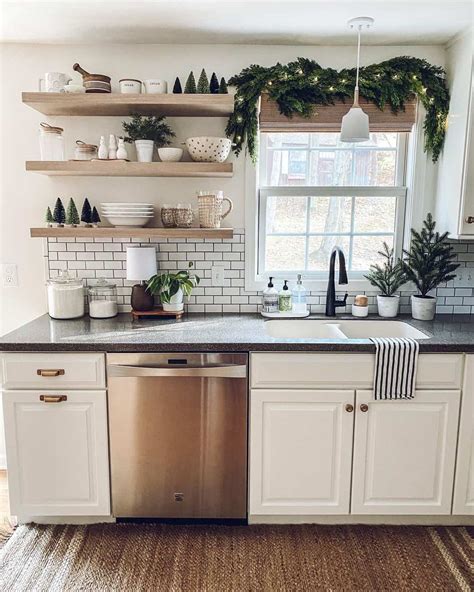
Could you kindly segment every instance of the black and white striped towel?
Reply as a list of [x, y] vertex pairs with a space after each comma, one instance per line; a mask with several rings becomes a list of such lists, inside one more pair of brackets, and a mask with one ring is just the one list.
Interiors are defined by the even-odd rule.
[[404, 338], [372, 338], [371, 340], [375, 345], [376, 349], [374, 383], [374, 396], [376, 400], [399, 399], [410, 399], [414, 397], [414, 393], [418, 358], [419, 346], [418, 342], [412, 339]]

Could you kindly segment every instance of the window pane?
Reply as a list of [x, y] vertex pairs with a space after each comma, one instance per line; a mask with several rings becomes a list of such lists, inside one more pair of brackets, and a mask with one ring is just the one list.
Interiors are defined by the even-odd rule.
[[267, 233], [282, 233], [286, 232], [293, 233], [306, 231], [306, 210], [307, 198], [302, 196], [269, 196], [267, 200]]
[[356, 197], [355, 201], [354, 232], [393, 232], [395, 228], [396, 204], [396, 198], [392, 197]]
[[335, 233], [350, 232], [352, 200], [350, 197], [338, 197], [314, 196], [310, 198], [310, 232], [315, 233]]
[[329, 259], [332, 249], [336, 246], [341, 247], [345, 254], [347, 262], [349, 255], [349, 237], [333, 236], [313, 236], [309, 238], [308, 259], [308, 270], [315, 271], [328, 271]]
[[377, 252], [381, 250], [384, 240], [391, 248], [393, 245], [393, 235], [387, 236], [354, 236], [353, 241], [352, 262], [351, 269], [359, 271], [367, 271], [372, 263], [381, 263], [382, 258]]
[[397, 148], [397, 144], [398, 134], [394, 132], [391, 133], [387, 132], [379, 132], [370, 134], [370, 138], [368, 141], [357, 144], [361, 148], [367, 147], [392, 148]]
[[353, 185], [370, 186], [393, 186], [395, 183], [396, 161], [396, 151], [370, 150], [359, 150], [355, 152], [355, 164]]
[[265, 270], [277, 271], [280, 270], [304, 270], [305, 266], [305, 237], [283, 236], [268, 236], [266, 239]]
[[307, 162], [309, 155], [307, 151], [303, 150], [279, 150], [268, 150], [267, 159], [267, 164], [265, 174], [266, 184], [271, 186], [304, 185], [308, 185], [307, 176]]
[[351, 183], [352, 169], [352, 151], [348, 150], [338, 150], [334, 151], [322, 150], [315, 150], [311, 152], [310, 175], [310, 185], [325, 186], [333, 186], [348, 185]]

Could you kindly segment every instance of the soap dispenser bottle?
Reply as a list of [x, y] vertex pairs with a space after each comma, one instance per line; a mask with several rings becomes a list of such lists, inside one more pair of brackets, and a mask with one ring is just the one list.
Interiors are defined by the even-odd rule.
[[270, 277], [269, 282], [267, 286], [263, 291], [262, 298], [262, 312], [267, 313], [277, 313], [279, 309], [279, 297], [278, 292], [274, 286], [272, 281], [274, 277]]
[[306, 290], [302, 283], [302, 278], [301, 274], [297, 274], [297, 283], [292, 295], [293, 303], [293, 311], [297, 313], [307, 313]]
[[284, 280], [284, 284], [282, 288], [279, 293], [278, 300], [278, 306], [280, 312], [292, 312], [292, 294], [287, 284], [289, 280]]

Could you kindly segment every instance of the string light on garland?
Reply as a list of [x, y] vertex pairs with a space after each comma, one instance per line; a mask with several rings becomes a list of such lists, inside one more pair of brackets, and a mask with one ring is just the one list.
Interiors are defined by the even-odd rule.
[[317, 83], [319, 79], [318, 76], [315, 76], [313, 79], [314, 82]]

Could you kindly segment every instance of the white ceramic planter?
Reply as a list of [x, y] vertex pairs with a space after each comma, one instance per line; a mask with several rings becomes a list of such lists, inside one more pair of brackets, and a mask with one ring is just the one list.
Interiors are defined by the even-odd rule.
[[388, 296], [381, 295], [377, 295], [378, 313], [380, 317], [390, 318], [397, 317], [399, 310], [399, 305], [400, 299], [398, 295]]
[[136, 140], [135, 143], [137, 154], [137, 158], [138, 162], [152, 162], [153, 158], [154, 142], [153, 140]]
[[182, 290], [180, 288], [177, 293], [170, 298], [170, 303], [162, 303], [163, 310], [169, 312], [178, 312], [182, 310], [184, 305], [183, 300], [184, 295]]
[[433, 320], [435, 315], [436, 309], [436, 298], [432, 297], [425, 297], [423, 298], [418, 296], [412, 295], [411, 299], [412, 311], [412, 318], [419, 320], [428, 321]]

